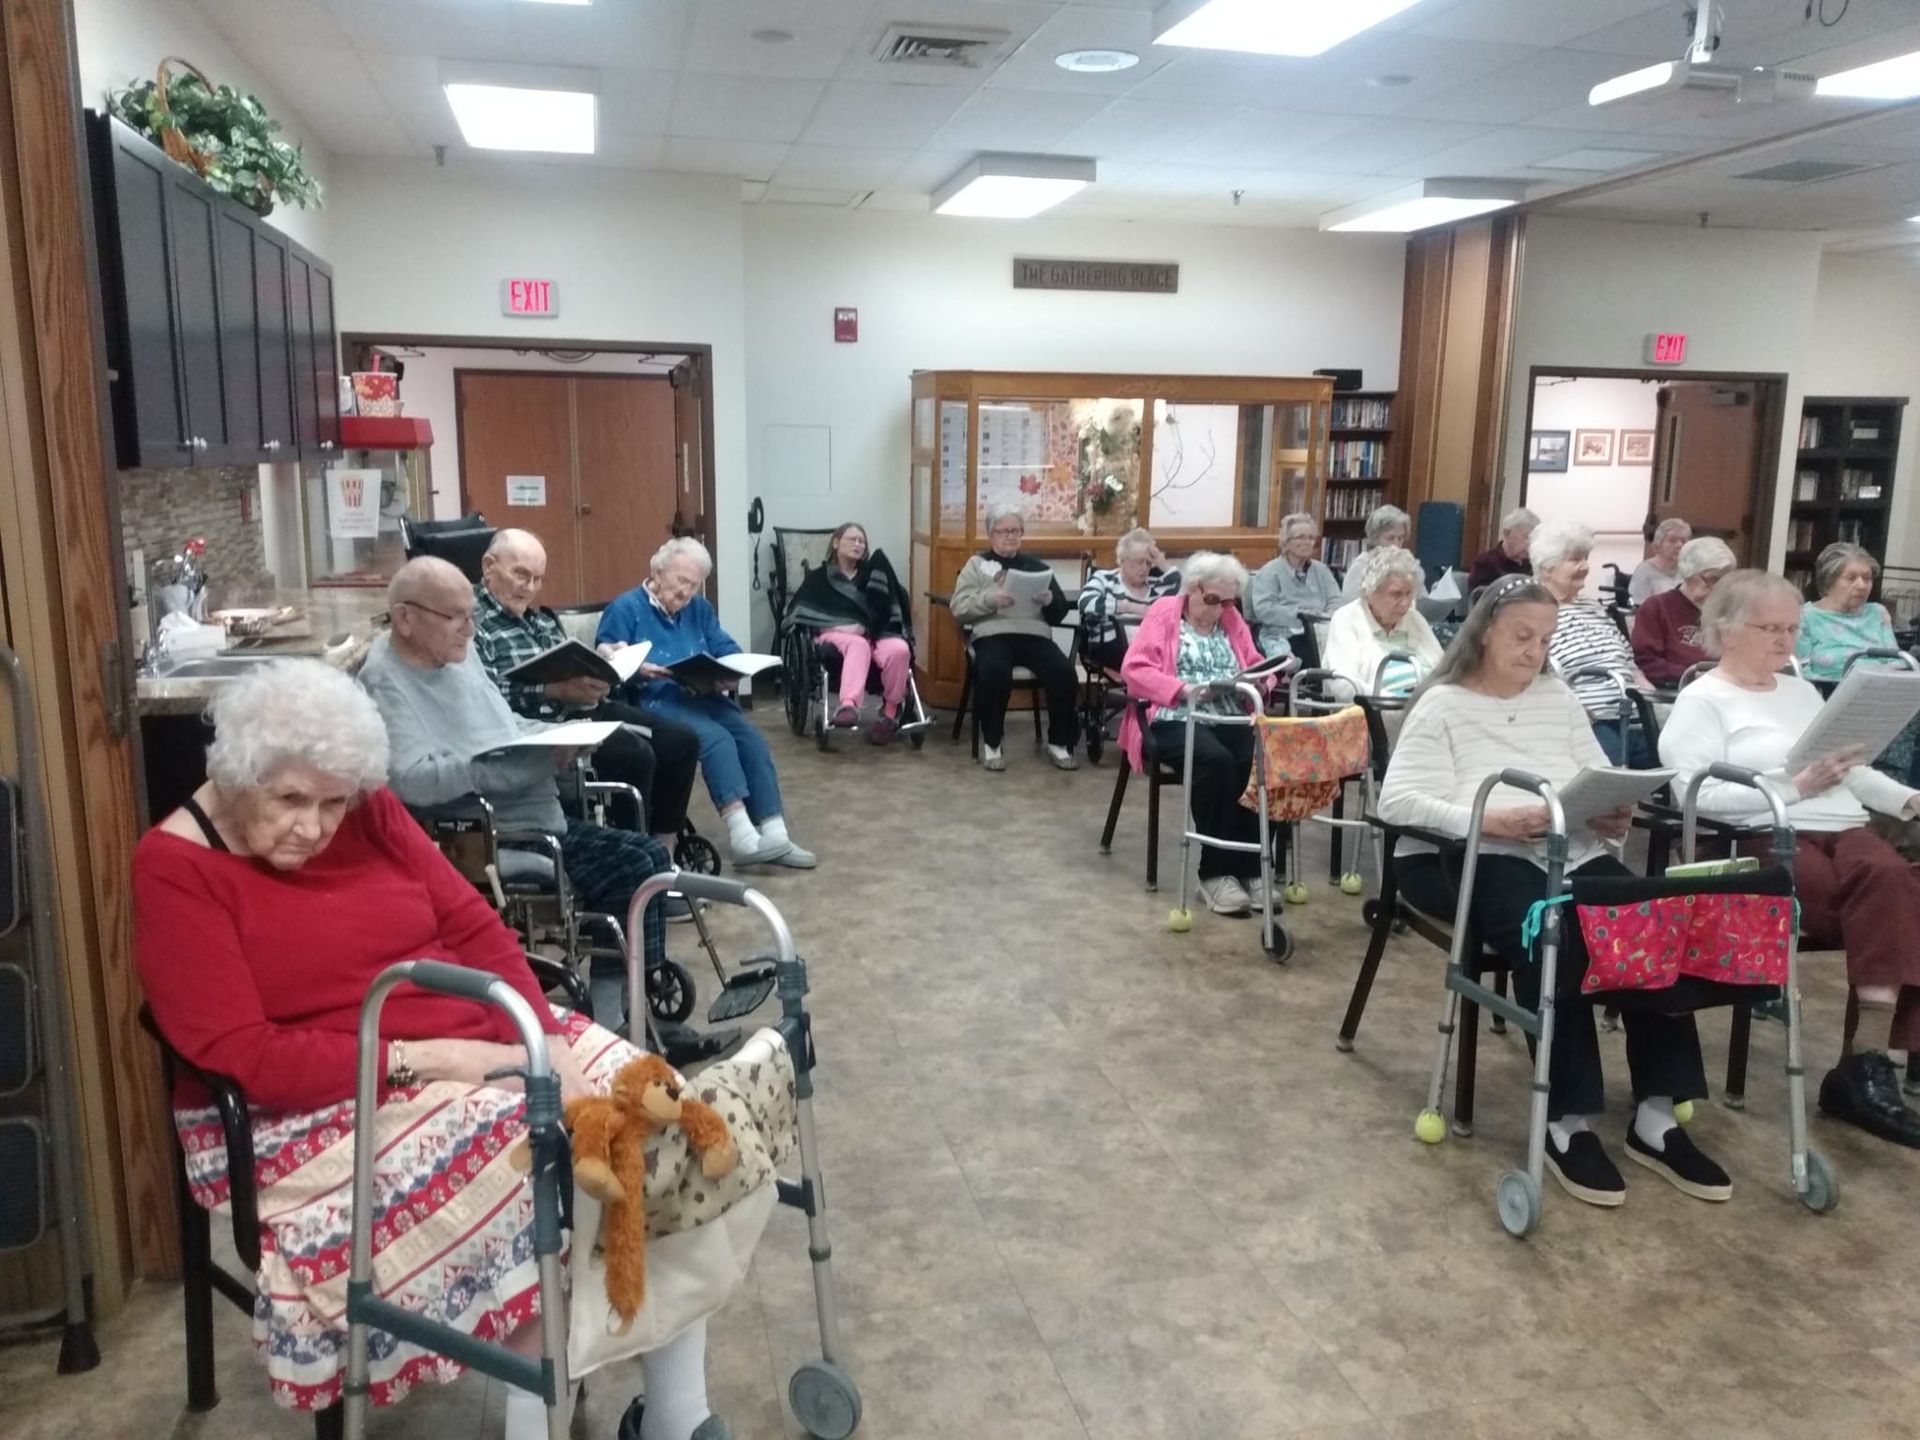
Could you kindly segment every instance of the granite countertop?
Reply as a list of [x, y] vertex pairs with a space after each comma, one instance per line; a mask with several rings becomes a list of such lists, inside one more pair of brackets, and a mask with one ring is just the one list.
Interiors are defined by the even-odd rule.
[[[278, 595], [272, 603], [298, 605], [306, 614], [308, 634], [244, 640], [231, 645], [220, 656], [314, 656], [342, 668], [356, 668], [384, 624], [386, 602], [384, 589], [327, 589]], [[136, 705], [141, 716], [198, 714], [229, 676], [172, 676], [141, 673], [136, 680]]]

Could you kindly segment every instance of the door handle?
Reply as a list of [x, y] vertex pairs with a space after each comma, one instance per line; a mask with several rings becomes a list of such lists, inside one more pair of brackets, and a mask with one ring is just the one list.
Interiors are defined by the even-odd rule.
[[588, 516], [592, 514], [592, 508], [591, 504], [582, 504], [577, 507], [577, 513], [581, 516]]

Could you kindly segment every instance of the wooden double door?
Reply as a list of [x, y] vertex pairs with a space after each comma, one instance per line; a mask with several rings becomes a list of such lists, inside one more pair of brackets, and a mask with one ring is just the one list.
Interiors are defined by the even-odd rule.
[[548, 565], [542, 602], [555, 606], [604, 602], [641, 582], [653, 551], [680, 528], [682, 452], [676, 386], [664, 377], [459, 369], [456, 380], [462, 510], [482, 513], [493, 526], [531, 530], [546, 546]]

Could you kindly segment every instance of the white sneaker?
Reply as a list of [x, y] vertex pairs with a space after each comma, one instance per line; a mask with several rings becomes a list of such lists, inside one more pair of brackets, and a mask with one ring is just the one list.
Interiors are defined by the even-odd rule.
[[982, 760], [983, 768], [990, 772], [1003, 772], [1006, 768], [1006, 763], [1000, 748], [982, 744]]
[[[1267, 884], [1263, 878], [1256, 877], [1243, 884], [1252, 910], [1258, 911], [1264, 909]], [[1282, 902], [1279, 887], [1275, 886], [1274, 902], [1276, 911]]]
[[1219, 876], [1200, 880], [1198, 886], [1200, 897], [1214, 913], [1229, 916], [1247, 916], [1252, 906], [1246, 889], [1235, 876]]
[[756, 835], [753, 847], [745, 849], [729, 845], [735, 866], [746, 866], [777, 863], [793, 848], [791, 841], [774, 841]]
[[1071, 750], [1061, 746], [1047, 745], [1047, 752], [1056, 768], [1068, 771], [1076, 770], [1080, 767], [1078, 759]]

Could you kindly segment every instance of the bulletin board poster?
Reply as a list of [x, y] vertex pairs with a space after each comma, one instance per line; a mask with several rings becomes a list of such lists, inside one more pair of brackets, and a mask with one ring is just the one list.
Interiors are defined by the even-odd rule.
[[547, 483], [545, 475], [507, 475], [505, 479], [505, 496], [507, 505], [511, 507], [544, 507], [547, 502]]
[[327, 523], [329, 538], [336, 540], [376, 539], [379, 533], [382, 472], [376, 469], [332, 468], [327, 471]]

